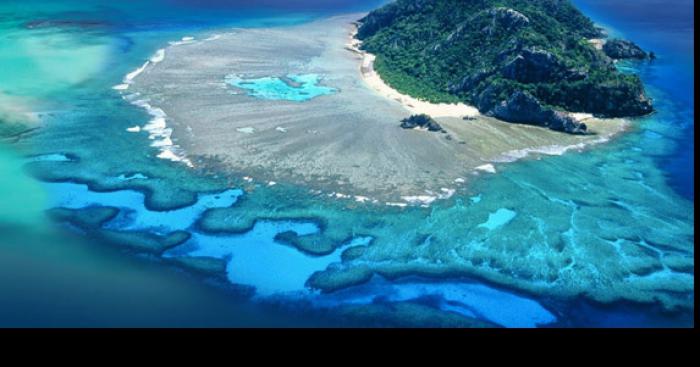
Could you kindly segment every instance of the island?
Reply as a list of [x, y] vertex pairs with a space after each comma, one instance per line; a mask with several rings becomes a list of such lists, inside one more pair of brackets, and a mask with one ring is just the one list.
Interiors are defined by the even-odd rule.
[[357, 38], [362, 41], [360, 49], [376, 56], [374, 67], [384, 81], [399, 92], [436, 103], [465, 102], [477, 107], [481, 113], [506, 121], [539, 125], [570, 133], [584, 133], [588, 128], [565, 112], [590, 113], [603, 117], [623, 117], [644, 115], [653, 111], [651, 100], [646, 95], [639, 76], [620, 73], [615, 67], [613, 58], [646, 58], [648, 54], [629, 41], [613, 40], [600, 49], [595, 44], [606, 34], [568, 1], [537, 0], [475, 1], [447, 0], [398, 0], [372, 12], [360, 20]]
[[[315, 195], [346, 201], [350, 205], [405, 206], [428, 206], [468, 192], [476, 177], [498, 173], [504, 164], [531, 156], [558, 155], [606, 142], [629, 127], [629, 120], [612, 116], [627, 114], [607, 113], [553, 101], [540, 92], [548, 88], [580, 88], [581, 93], [593, 93], [580, 85], [596, 84], [603, 104], [612, 103], [614, 108], [623, 108], [625, 102], [640, 115], [649, 102], [637, 77], [616, 72], [613, 60], [586, 37], [601, 37], [601, 32], [567, 3], [560, 3], [580, 18], [562, 15], [589, 25], [589, 33], [579, 39], [578, 52], [594, 55], [606, 68], [558, 55], [564, 51], [549, 46], [537, 48], [538, 42], [523, 43], [520, 51], [504, 55], [501, 64], [518, 78], [525, 71], [529, 78], [544, 78], [539, 64], [549, 62], [551, 80], [536, 82], [508, 79], [501, 70], [470, 87], [450, 90], [450, 86], [463, 81], [476, 62], [495, 67], [496, 49], [510, 50], [500, 43], [465, 46], [471, 42], [466, 32], [474, 31], [471, 24], [463, 26], [460, 36], [443, 24], [419, 27], [427, 32], [409, 36], [409, 22], [436, 17], [453, 1], [435, 0], [414, 3], [426, 8], [411, 16], [401, 13], [408, 2], [400, 1], [371, 13], [347, 14], [284, 27], [228, 29], [178, 42], [156, 52], [142, 66], [127, 75], [115, 91], [151, 116], [139, 126], [130, 125], [124, 129], [136, 138], [148, 138], [156, 156], [201, 171], [242, 179], [244, 185], [300, 186]], [[466, 18], [493, 12], [490, 19], [511, 18], [524, 22], [515, 39], [540, 39], [526, 29], [541, 21], [526, 5], [511, 11], [485, 6], [464, 9]], [[454, 71], [441, 64], [449, 49], [460, 50], [462, 62], [453, 64]], [[411, 62], [394, 73], [394, 55], [417, 52]], [[489, 106], [468, 97], [478, 91], [489, 99]], [[438, 57], [419, 52], [413, 42], [420, 42]], [[636, 103], [629, 96], [636, 87], [643, 102]], [[624, 93], [611, 103], [604, 94]], [[609, 88], [595, 82], [596, 78], [608, 78]], [[390, 33], [396, 35], [397, 49], [390, 45]], [[569, 68], [581, 71], [575, 79]], [[557, 81], [561, 75], [567, 75], [571, 80]], [[379, 15], [393, 13], [391, 20]], [[420, 78], [408, 75], [417, 71]]]

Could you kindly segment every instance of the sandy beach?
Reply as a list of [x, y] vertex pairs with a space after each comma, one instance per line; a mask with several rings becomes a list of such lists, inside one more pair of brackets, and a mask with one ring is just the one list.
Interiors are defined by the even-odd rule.
[[[449, 196], [467, 186], [472, 177], [497, 173], [500, 164], [528, 156], [555, 155], [605, 141], [626, 127], [625, 120], [598, 120], [582, 114], [593, 134], [584, 136], [569, 135], [533, 126], [511, 124], [480, 115], [475, 108], [462, 104], [433, 104], [402, 95], [385, 84], [372, 68], [372, 56], [359, 51], [351, 41], [356, 22], [363, 14], [353, 14], [290, 27], [218, 30], [215, 37], [204, 35], [172, 45], [156, 55], [159, 62], [152, 62], [131, 79], [128, 89], [120, 91], [126, 98], [146, 100], [151, 109], [160, 109], [169, 140], [194, 168], [204, 168], [216, 161], [216, 167], [260, 183], [271, 182], [301, 184], [335, 198], [378, 203], [425, 205]], [[293, 74], [314, 74], [320, 76], [319, 86], [331, 88], [336, 92], [302, 101], [272, 100], [251, 96], [249, 92], [225, 82], [231, 74], [244, 79], [283, 78]], [[447, 133], [400, 129], [400, 120], [416, 113], [426, 113], [437, 119]], [[150, 132], [133, 128], [135, 135]]]
[[388, 85], [374, 69], [374, 63], [376, 56], [360, 49], [361, 41], [356, 38], [357, 28], [355, 25], [350, 34], [350, 39], [347, 45], [348, 50], [357, 53], [362, 57], [361, 72], [362, 79], [370, 88], [381, 96], [385, 98], [394, 100], [398, 102], [408, 111], [412, 114], [426, 114], [434, 118], [447, 117], [461, 118], [468, 117], [474, 117], [480, 114], [475, 107], [460, 103], [451, 104], [445, 103], [432, 103], [415, 98], [399, 92]]

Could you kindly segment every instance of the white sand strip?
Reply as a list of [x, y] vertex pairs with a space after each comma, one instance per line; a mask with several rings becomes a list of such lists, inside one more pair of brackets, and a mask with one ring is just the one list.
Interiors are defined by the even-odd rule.
[[426, 114], [434, 118], [443, 117], [451, 117], [460, 118], [469, 116], [472, 117], [479, 115], [478, 108], [461, 103], [447, 104], [449, 103], [433, 103], [421, 100], [401, 93], [394, 89], [385, 82], [374, 69], [373, 67], [376, 56], [359, 49], [361, 42], [354, 37], [358, 30], [355, 27], [352, 33], [350, 43], [345, 47], [352, 51], [362, 55], [363, 59], [361, 70], [362, 79], [370, 88], [385, 98], [397, 101], [412, 114]]

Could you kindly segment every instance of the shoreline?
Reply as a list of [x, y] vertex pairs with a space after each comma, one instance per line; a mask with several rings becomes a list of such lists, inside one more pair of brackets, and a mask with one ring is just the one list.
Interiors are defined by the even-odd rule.
[[398, 102], [404, 108], [412, 114], [426, 114], [433, 118], [448, 117], [460, 118], [469, 117], [475, 117], [480, 115], [479, 111], [474, 107], [463, 103], [433, 103], [415, 98], [411, 96], [401, 93], [386, 83], [374, 69], [374, 62], [376, 56], [360, 49], [361, 41], [355, 38], [358, 30], [357, 23], [353, 23], [353, 28], [350, 34], [350, 39], [346, 47], [349, 51], [359, 54], [362, 58], [362, 62], [360, 68], [360, 74], [363, 81], [367, 86], [382, 97]]
[[[166, 50], [172, 47], [190, 44], [198, 41], [193, 36], [184, 36], [178, 41], [169, 41], [168, 46], [159, 49], [139, 67], [128, 73], [123, 78], [121, 84], [114, 85], [112, 89], [119, 92], [124, 100], [135, 106], [143, 109], [152, 117], [149, 121], [142, 125], [135, 125], [126, 129], [127, 132], [134, 133], [139, 133], [145, 130], [149, 135], [148, 139], [152, 141], [151, 146], [159, 149], [157, 158], [185, 164], [188, 168], [194, 168], [192, 161], [187, 157], [187, 153], [177, 144], [173, 143], [172, 136], [174, 130], [167, 125], [168, 116], [161, 108], [153, 106], [149, 103], [151, 99], [145, 98], [139, 98], [139, 93], [125, 94], [133, 83], [136, 78], [149, 68], [154, 67], [165, 60]], [[209, 41], [218, 39], [219, 35], [215, 33], [213, 36], [203, 39], [203, 41]]]
[[[350, 39], [346, 46], [347, 50], [356, 53], [362, 57], [362, 62], [360, 68], [360, 74], [363, 81], [369, 88], [384, 98], [398, 102], [404, 108], [413, 114], [426, 114], [433, 118], [442, 118], [446, 117], [463, 118], [474, 118], [479, 116], [483, 116], [476, 107], [463, 103], [434, 103], [418, 99], [409, 95], [404, 94], [393, 88], [381, 78], [374, 68], [375, 55], [360, 49], [362, 41], [357, 39], [356, 36], [358, 29], [357, 22], [352, 22], [353, 28], [350, 34]], [[578, 122], [590, 119], [594, 117], [592, 113], [562, 111]], [[588, 41], [597, 48], [601, 48], [605, 41], [604, 39], [591, 39]]]

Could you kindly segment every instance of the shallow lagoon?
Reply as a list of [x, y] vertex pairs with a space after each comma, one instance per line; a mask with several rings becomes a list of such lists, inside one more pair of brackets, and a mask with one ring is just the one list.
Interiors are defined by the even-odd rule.
[[273, 100], [284, 100], [301, 102], [309, 100], [317, 97], [334, 93], [335, 89], [320, 85], [321, 77], [315, 74], [291, 74], [284, 77], [266, 77], [255, 79], [247, 79], [234, 75], [226, 77], [226, 82], [234, 86], [248, 91], [248, 94], [257, 98]]

